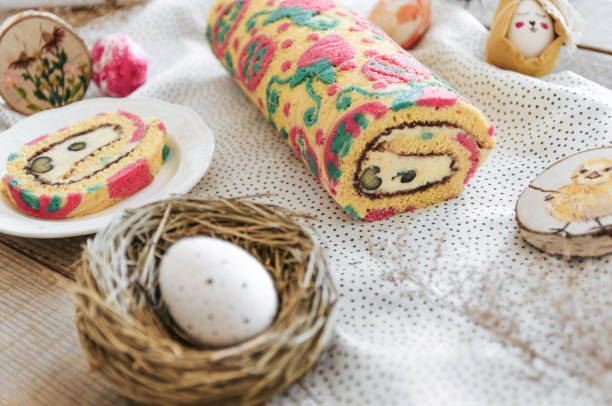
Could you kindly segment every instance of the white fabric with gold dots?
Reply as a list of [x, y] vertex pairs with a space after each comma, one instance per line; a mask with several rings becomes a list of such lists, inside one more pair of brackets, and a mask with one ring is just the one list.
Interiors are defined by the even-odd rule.
[[[457, 199], [374, 223], [354, 221], [338, 207], [220, 65], [205, 42], [205, 20], [212, 0], [153, 1], [129, 11], [91, 24], [79, 30], [90, 47], [101, 35], [119, 31], [133, 36], [147, 51], [151, 62], [147, 83], [133, 94], [137, 97], [152, 97], [188, 106], [200, 114], [216, 136], [216, 150], [211, 169], [192, 192], [202, 195], [237, 196], [271, 194], [266, 200], [316, 216], [311, 225], [327, 252], [332, 273], [341, 294], [335, 338], [314, 372], [273, 399], [270, 405], [602, 405], [611, 400], [610, 342], [611, 318], [609, 300], [612, 283], [612, 255], [599, 259], [567, 261], [544, 254], [526, 244], [518, 234], [514, 206], [521, 191], [547, 166], [571, 153], [612, 143], [612, 92], [563, 68], [540, 80], [495, 68], [485, 62], [484, 48], [488, 32], [474, 17], [460, 7], [435, 1], [432, 26], [413, 54], [480, 108], [495, 126], [498, 143], [490, 158]], [[22, 117], [4, 108], [0, 108], [0, 127], [6, 128]], [[344, 3], [366, 17], [373, 1], [361, 0]], [[86, 97], [102, 95], [92, 84]]]

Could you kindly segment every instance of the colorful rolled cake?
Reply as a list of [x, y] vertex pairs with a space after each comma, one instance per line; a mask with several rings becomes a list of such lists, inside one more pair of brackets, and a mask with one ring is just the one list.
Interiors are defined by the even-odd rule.
[[158, 119], [143, 119], [124, 110], [116, 113], [103, 113], [53, 133], [39, 137], [23, 146], [19, 152], [9, 154], [7, 172], [3, 179], [3, 188], [10, 199], [19, 210], [31, 216], [49, 219], [56, 219], [81, 216], [102, 210], [135, 193], [148, 185], [159, 171], [169, 151], [164, 124]]
[[207, 38], [215, 54], [247, 95], [259, 108], [317, 179], [340, 205], [355, 219], [377, 220], [456, 197], [479, 166], [485, 161], [495, 144], [494, 130], [478, 110], [458, 94], [455, 90], [416, 60], [375, 26], [355, 13], [328, 0], [217, 0], [208, 17]]

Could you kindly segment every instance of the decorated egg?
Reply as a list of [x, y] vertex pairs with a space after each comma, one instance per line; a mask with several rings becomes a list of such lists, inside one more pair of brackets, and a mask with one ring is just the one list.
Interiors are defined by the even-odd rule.
[[430, 0], [379, 0], [373, 9], [370, 15], [370, 20], [384, 30], [390, 37], [404, 48], [408, 49], [416, 43], [426, 31], [429, 25], [431, 12], [431, 5]]
[[554, 31], [554, 23], [551, 17], [536, 0], [522, 0], [518, 6], [513, 17], [508, 32], [507, 37], [520, 51], [526, 59], [538, 57], [542, 52], [553, 40], [555, 36]]
[[162, 259], [159, 268], [159, 281], [162, 298], [166, 304], [170, 314], [179, 327], [191, 337], [194, 342], [203, 345], [217, 347], [233, 345], [253, 337], [266, 329], [275, 318], [278, 306], [278, 296], [272, 278], [259, 261], [246, 251], [238, 246], [223, 240], [210, 237], [188, 237], [180, 240], [170, 247]]
[[538, 77], [551, 73], [556, 66], [561, 48], [564, 44], [568, 54], [574, 51], [582, 35], [581, 31], [583, 23], [583, 19], [567, 0], [500, 0], [491, 23], [491, 32], [486, 44], [486, 57], [488, 62], [500, 68]]
[[93, 73], [93, 80], [103, 93], [110, 96], [117, 97], [123, 97], [127, 96], [137, 89], [146, 81], [148, 64], [147, 56], [144, 50], [137, 42], [127, 35], [115, 33], [103, 37], [96, 42], [91, 51], [94, 64]]

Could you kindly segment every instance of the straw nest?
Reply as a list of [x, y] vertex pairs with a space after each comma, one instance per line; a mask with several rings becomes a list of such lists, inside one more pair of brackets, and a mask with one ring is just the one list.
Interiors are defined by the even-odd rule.
[[[154, 404], [249, 405], [261, 404], [308, 372], [331, 338], [333, 313], [337, 295], [320, 250], [303, 227], [295, 221], [296, 214], [283, 208], [236, 199], [202, 200], [178, 197], [128, 211], [88, 241], [76, 273], [76, 285], [72, 292], [76, 305], [76, 323], [82, 346], [90, 365], [112, 382], [119, 392], [136, 401]], [[218, 349], [198, 347], [186, 340], [184, 335], [171, 319], [161, 298], [158, 283], [157, 265], [164, 252], [177, 240], [192, 235], [208, 235], [224, 239], [243, 247], [258, 259], [272, 275], [279, 295], [279, 311], [273, 324], [258, 336], [234, 346]]]

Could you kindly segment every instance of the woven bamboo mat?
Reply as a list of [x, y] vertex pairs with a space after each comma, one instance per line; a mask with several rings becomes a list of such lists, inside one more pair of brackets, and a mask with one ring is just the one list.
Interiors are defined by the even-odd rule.
[[58, 275], [35, 260], [5, 246], [0, 251], [0, 377], [0, 405], [128, 405], [127, 401], [121, 397], [96, 376], [88, 372], [88, 366], [82, 354], [73, 320], [75, 307], [65, 289], [72, 282]]

